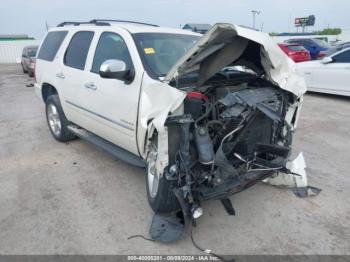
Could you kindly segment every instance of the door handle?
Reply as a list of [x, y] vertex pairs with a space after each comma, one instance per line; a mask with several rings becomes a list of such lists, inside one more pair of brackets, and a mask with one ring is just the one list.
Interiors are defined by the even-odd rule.
[[56, 76], [57, 78], [64, 79], [65, 77], [63, 73], [61, 72], [59, 73], [57, 73]]
[[92, 82], [88, 82], [90, 83], [86, 83], [85, 82], [84, 87], [92, 90], [96, 90], [97, 88], [97, 86]]

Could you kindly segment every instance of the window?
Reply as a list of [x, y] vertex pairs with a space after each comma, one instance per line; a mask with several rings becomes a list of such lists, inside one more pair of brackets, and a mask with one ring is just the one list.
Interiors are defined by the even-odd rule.
[[38, 55], [38, 59], [40, 59], [48, 61], [53, 61], [57, 53], [57, 52], [61, 45], [68, 32], [66, 31], [54, 31], [48, 33], [41, 47]]
[[27, 53], [28, 51], [28, 57], [35, 57], [37, 52], [37, 49], [35, 48], [32, 48], [28, 49]]
[[307, 46], [311, 47], [310, 46], [314, 45], [314, 42], [312, 40], [306, 39], [302, 41], [303, 45]]
[[350, 63], [350, 50], [346, 51], [345, 51], [339, 54], [332, 57], [334, 62], [337, 63]]
[[84, 69], [87, 56], [89, 49], [94, 33], [89, 31], [80, 31], [82, 32], [77, 32], [72, 38], [70, 43], [66, 51], [64, 58], [64, 64], [70, 67], [83, 70]]
[[200, 37], [192, 35], [173, 34], [159, 33], [138, 33], [134, 34], [134, 38], [144, 65], [149, 75], [154, 78], [165, 76], [174, 64], [196, 43]]
[[306, 49], [301, 45], [288, 45], [286, 46], [289, 50], [294, 51], [305, 51]]
[[101, 34], [95, 53], [92, 68], [90, 72], [99, 73], [100, 67], [102, 63], [109, 59], [116, 59], [124, 61], [127, 69], [132, 69], [132, 61], [127, 47], [122, 37], [115, 33], [106, 32]]
[[331, 48], [331, 45], [330, 45], [326, 42], [324, 40], [318, 39], [312, 39], [315, 44], [320, 47], [328, 49]]
[[302, 39], [291, 39], [286, 41], [287, 43], [291, 43], [303, 45], [305, 44], [305, 41]]

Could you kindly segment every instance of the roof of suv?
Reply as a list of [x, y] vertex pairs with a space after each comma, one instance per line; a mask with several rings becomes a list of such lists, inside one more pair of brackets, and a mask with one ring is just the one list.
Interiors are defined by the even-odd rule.
[[130, 32], [131, 33], [166, 33], [181, 34], [196, 35], [201, 36], [201, 34], [195, 33], [191, 31], [187, 30], [167, 27], [163, 27], [145, 24], [140, 23], [140, 24], [132, 22], [113, 22], [107, 21], [109, 22], [103, 25], [97, 25], [93, 23], [84, 23], [78, 24], [80, 23], [74, 24], [60, 25], [53, 30], [55, 30], [63, 28], [81, 28], [93, 30], [97, 28], [107, 28], [110, 30], [114, 28], [122, 28]]

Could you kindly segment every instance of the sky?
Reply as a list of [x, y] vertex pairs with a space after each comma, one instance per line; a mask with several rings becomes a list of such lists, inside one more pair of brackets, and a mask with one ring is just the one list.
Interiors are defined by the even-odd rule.
[[350, 0], [335, 0], [331, 1], [321, 0], [295, 0], [291, 1], [279, 0], [181, 0], [126, 0], [120, 1], [114, 0], [0, 0], [0, 34], [27, 34], [40, 39], [46, 33], [45, 20], [51, 28], [63, 21], [86, 21], [96, 18], [131, 20], [153, 23], [163, 26], [178, 27], [187, 23], [205, 23], [214, 24], [218, 22], [226, 22], [248, 26], [252, 26], [252, 10], [262, 11], [256, 18], [256, 27], [266, 32], [286, 32], [295, 31], [294, 24], [294, 18], [307, 16], [312, 14], [316, 16], [316, 26], [307, 30], [317, 30], [330, 27], [350, 28]]

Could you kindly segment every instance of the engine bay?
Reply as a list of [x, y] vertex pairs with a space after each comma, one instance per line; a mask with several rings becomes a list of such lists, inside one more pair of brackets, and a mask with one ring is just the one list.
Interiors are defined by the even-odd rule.
[[[154, 104], [165, 104], [158, 109], [159, 114], [147, 130], [148, 146], [147, 151], [150, 177], [165, 177], [168, 191], [159, 198], [159, 203], [164, 204], [162, 210], [154, 208], [153, 202], [149, 201], [156, 213], [150, 229], [152, 239], [164, 241], [175, 238], [172, 233], [165, 234], [163, 226], [168, 224], [166, 232], [176, 232], [174, 225], [184, 224], [184, 232], [189, 224], [196, 225], [196, 221], [203, 213], [201, 202], [210, 199], [220, 200], [229, 215], [235, 215], [235, 210], [229, 197], [261, 181], [276, 185], [285, 185], [296, 188], [306, 196], [311, 195], [312, 188], [307, 186], [306, 165], [301, 152], [295, 160], [290, 160], [292, 139], [292, 134], [296, 127], [303, 95], [306, 91], [304, 80], [297, 74], [293, 64], [285, 58], [274, 42], [266, 35], [237, 26], [226, 24], [216, 24], [164, 75], [159, 78], [165, 85], [147, 90], [147, 99], [144, 100], [151, 109]], [[164, 215], [171, 207], [174, 220]], [[181, 208], [184, 220], [175, 212]], [[167, 89], [168, 93], [159, 97], [163, 92], [163, 88]], [[156, 96], [153, 104], [147, 101]], [[180, 219], [179, 223], [174, 223], [175, 219]], [[172, 205], [175, 201], [179, 206]]]
[[179, 87], [187, 93], [184, 103], [184, 115], [169, 116], [167, 123], [169, 134], [169, 165], [167, 176], [178, 180], [178, 184], [182, 191], [184, 198], [193, 203], [208, 199], [227, 199], [230, 195], [239, 192], [271, 175], [277, 171], [285, 169], [285, 164], [290, 154], [290, 147], [292, 138], [290, 125], [284, 119], [290, 105], [294, 103], [295, 96], [261, 79], [249, 77], [244, 81], [232, 84], [212, 83], [205, 86], [197, 87]]

